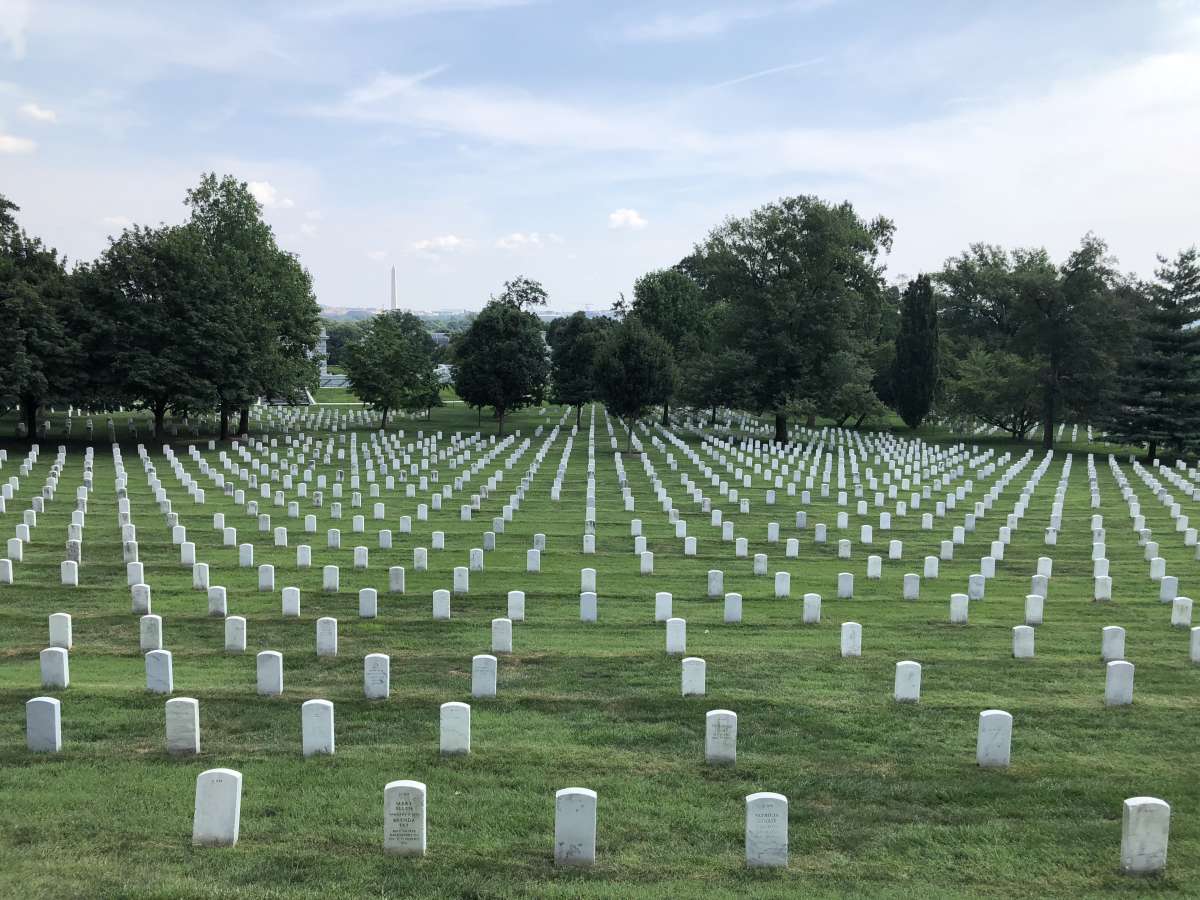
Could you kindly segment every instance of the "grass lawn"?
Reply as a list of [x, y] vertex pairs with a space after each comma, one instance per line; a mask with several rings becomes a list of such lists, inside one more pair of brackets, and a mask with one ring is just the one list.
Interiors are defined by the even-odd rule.
[[[597, 555], [581, 554], [588, 454], [587, 413], [568, 460], [560, 502], [549, 496], [575, 414], [549, 449], [522, 505], [445, 623], [431, 620], [431, 591], [447, 587], [518, 484], [558, 414], [515, 413], [505, 423], [533, 441], [471, 521], [460, 521], [459, 508], [513, 450], [507, 450], [425, 522], [402, 489], [386, 496], [386, 522], [371, 520], [372, 498], [332, 520], [330, 491], [320, 510], [300, 499], [300, 513], [318, 515], [317, 535], [260, 498], [274, 525], [288, 527], [290, 547], [280, 547], [201, 473], [180, 439], [177, 458], [207, 490], [207, 504], [193, 504], [156, 444], [148, 443], [157, 472], [198, 552], [249, 627], [246, 655], [223, 653], [223, 621], [208, 617], [205, 593], [193, 590], [132, 444], [122, 449], [141, 558], [174, 663], [175, 695], [200, 699], [201, 756], [174, 759], [164, 751], [164, 697], [148, 694], [122, 558], [111, 450], [98, 433], [79, 588], [59, 586], [59, 564], [83, 464], [82, 444], [71, 445], [56, 496], [39, 517], [13, 585], [0, 585], [0, 896], [11, 897], [459, 897], [959, 897], [1195, 896], [1200, 890], [1200, 782], [1196, 777], [1200, 668], [1189, 664], [1187, 630], [1172, 629], [1105, 456], [1095, 458], [1102, 508], [1090, 510], [1085, 453], [1075, 452], [1058, 547], [1042, 544], [1065, 454], [1056, 452], [967, 626], [948, 625], [949, 594], [964, 590], [1043, 454], [1035, 453], [915, 603], [901, 600], [901, 579], [939, 546], [1007, 467], [974, 478], [974, 490], [928, 532], [919, 526], [930, 499], [862, 547], [858, 525], [879, 523], [875, 506], [839, 533], [834, 497], [765, 505], [762, 477], [747, 491], [752, 512], [740, 515], [677, 449], [678, 473], [644, 435], [648, 456], [700, 550], [686, 557], [638, 459], [624, 458], [637, 511], [625, 512], [602, 410], [596, 408]], [[1167, 875], [1133, 880], [1118, 873], [1122, 799], [1142, 794], [1165, 798], [1173, 808]], [[244, 773], [241, 837], [235, 849], [194, 849], [190, 843], [196, 775], [217, 766]], [[597, 866], [584, 872], [553, 866], [554, 790], [574, 785], [598, 792]], [[744, 796], [755, 791], [777, 791], [789, 797], [790, 866], [749, 872], [744, 865]], [[383, 786], [399, 778], [428, 784], [428, 856], [418, 861], [382, 853]], [[1200, 561], [1123, 456], [1123, 469], [1183, 595], [1200, 596]], [[471, 656], [490, 651], [490, 625], [514, 588], [526, 591], [526, 622], [514, 624], [514, 654], [500, 656], [497, 699], [470, 699]], [[680, 697], [680, 659], [664, 653], [664, 627], [653, 622], [655, 591], [673, 592], [675, 615], [687, 619], [687, 653], [707, 660], [707, 697]], [[1100, 628], [1122, 624], [1137, 677], [1132, 707], [1105, 708]], [[1033, 660], [1011, 658], [1011, 628], [1023, 622], [1024, 599], [1041, 555], [1054, 556], [1054, 572]], [[38, 654], [47, 644], [47, 616], [63, 610], [75, 618], [68, 689], [41, 690]], [[39, 756], [25, 751], [24, 702], [45, 693], [62, 699], [63, 753]], [[981, 771], [974, 762], [978, 714], [991, 707], [1013, 713], [1012, 768]], [[336, 704], [336, 756], [302, 758], [300, 704], [318, 696]], [[738, 764], [723, 769], [704, 765], [704, 712], [721, 707], [738, 713]], [[472, 703], [472, 754], [438, 757], [439, 704], [453, 699]], [[738, 558], [679, 484], [686, 471], [749, 541], [750, 558]], [[1104, 514], [1115, 600], [1092, 602], [1091, 514]], [[217, 511], [275, 572], [276, 591], [265, 593], [211, 523]], [[55, 461], [50, 441], [0, 520], [8, 539]], [[407, 435], [476, 431], [476, 414], [452, 404], [425, 421], [398, 420]], [[361, 658], [372, 651], [391, 654], [391, 698], [364, 700]], [[707, 570], [717, 568], [745, 599], [743, 624], [723, 625], [723, 602], [706, 598]], [[283, 652], [284, 695], [266, 700], [255, 695], [255, 652]], [[921, 703], [892, 702], [894, 663], [908, 658], [924, 665]], [[579, 622], [580, 567], [598, 569], [599, 622]], [[315, 657], [315, 620], [324, 615], [339, 619], [339, 656]], [[753, 554], [769, 554], [769, 572], [791, 572], [791, 599], [774, 599], [773, 578], [752, 575]], [[629, 526], [641, 518], [656, 574], [640, 576]], [[863, 657], [839, 656], [839, 625], [862, 623]], [[447, 550], [430, 552], [429, 572], [413, 571], [411, 551], [443, 530]], [[825, 598], [820, 625], [801, 625], [801, 596], [811, 590]], [[280, 589], [294, 584], [302, 590], [301, 619], [281, 618]], [[379, 588], [379, 618], [358, 619], [357, 590]], [[535, 531], [548, 536], [539, 575], [524, 571]], [[321, 565], [341, 566], [340, 593], [321, 592]], [[17, 473], [26, 449], [9, 443], [0, 483]], [[386, 593], [389, 565], [407, 567], [406, 594]], [[855, 573], [855, 599], [835, 600], [839, 571]], [[866, 580], [867, 552], [884, 556], [882, 579]], [[313, 568], [297, 569], [295, 545], [312, 544]], [[353, 546], [370, 547], [370, 569], [352, 569]], [[1014, 463], [1028, 448], [996, 441], [992, 460], [1010, 451]], [[377, 528], [393, 529], [394, 549], [378, 550]], [[854, 540], [852, 560], [837, 559], [837, 538]], [[903, 561], [887, 560], [887, 540], [903, 540]], [[342, 549], [325, 547], [328, 527], [342, 528]], [[814, 523], [829, 524], [830, 543], [814, 544]], [[350, 534], [352, 513], [366, 514], [366, 534]], [[799, 538], [800, 558], [785, 559], [783, 540]], [[399, 516], [413, 515], [413, 534], [396, 532]], [[780, 544], [766, 542], [770, 521], [780, 522]], [[1175, 492], [1196, 524], [1200, 508]], [[218, 453], [196, 443], [217, 472]], [[808, 528], [793, 527], [801, 508], [808, 509]]]

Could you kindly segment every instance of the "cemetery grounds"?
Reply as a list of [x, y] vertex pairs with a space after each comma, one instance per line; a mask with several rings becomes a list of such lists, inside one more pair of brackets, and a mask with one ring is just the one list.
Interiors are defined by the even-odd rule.
[[[78, 586], [62, 586], [59, 574], [87, 442], [69, 441], [57, 491], [38, 516], [11, 584], [0, 585], [0, 895], [11, 897], [392, 897], [993, 896], [997, 897], [1184, 896], [1200, 894], [1199, 667], [1189, 661], [1189, 630], [1171, 626], [1172, 604], [1162, 603], [1103, 445], [1066, 444], [1056, 450], [967, 624], [949, 624], [950, 594], [964, 592], [1045, 451], [989, 437], [922, 433], [931, 451], [960, 447], [964, 472], [903, 516], [865, 484], [869, 467], [879, 480], [907, 436], [825, 432], [824, 451], [834, 453], [830, 496], [821, 497], [819, 467], [809, 504], [771, 487], [754, 465], [781, 470], [774, 446], [720, 448], [677, 419], [674, 445], [649, 422], [636, 433], [698, 552], [688, 557], [638, 455], [621, 453], [635, 510], [623, 502], [608, 426], [624, 452], [624, 431], [597, 406], [585, 409], [555, 501], [550, 493], [575, 420], [574, 410], [524, 410], [506, 423], [521, 433], [425, 522], [415, 512], [436, 486], [408, 498], [404, 483], [351, 509], [347, 486], [342, 519], [300, 497], [300, 520], [246, 489], [289, 535], [286, 548], [201, 472], [187, 445], [224, 476], [219, 453], [246, 464], [230, 446], [182, 436], [172, 443], [180, 465], [207, 493], [194, 504], [157, 442], [143, 438], [148, 456], [213, 583], [226, 586], [230, 613], [247, 619], [246, 653], [224, 653], [224, 622], [212, 616], [163, 520], [134, 441], [121, 446], [140, 558], [174, 666], [174, 694], [200, 700], [201, 754], [173, 757], [164, 749], [164, 696], [149, 693], [123, 557], [112, 447], [98, 427]], [[1166, 874], [1134, 879], [1119, 873], [1122, 800], [1139, 795], [1161, 797], [1173, 806]], [[191, 834], [196, 775], [221, 766], [243, 773], [240, 842], [232, 849], [193, 848]], [[554, 791], [576, 785], [598, 792], [597, 858], [594, 868], [572, 872], [553, 865]], [[428, 785], [428, 856], [404, 860], [382, 853], [383, 786], [399, 778]], [[787, 869], [747, 870], [744, 857], [744, 797], [760, 790], [787, 795], [790, 857]], [[1117, 460], [1182, 595], [1200, 593], [1200, 560], [1123, 451]], [[437, 450], [483, 430], [468, 465], [488, 453], [495, 425], [454, 404], [423, 419], [389, 423], [392, 451], [421, 461], [420, 441], [440, 433]], [[445, 622], [431, 619], [431, 592], [448, 588], [541, 449], [545, 454], [524, 498]], [[1027, 452], [1032, 455], [914, 601], [902, 599], [902, 583]], [[472, 656], [491, 651], [491, 619], [504, 616], [510, 590], [526, 592], [526, 619], [513, 625], [513, 653], [499, 655], [497, 697], [471, 699]], [[655, 622], [655, 593], [667, 591], [686, 626], [686, 654], [706, 660], [706, 696], [681, 697], [681, 657], [665, 653], [664, 624]], [[1101, 628], [1120, 624], [1137, 675], [1132, 706], [1106, 707]], [[49, 615], [71, 613], [70, 686], [43, 690], [38, 667]], [[62, 752], [37, 755], [26, 750], [25, 701], [44, 694], [62, 700]], [[1012, 628], [1024, 622], [1026, 596], [1040, 556], [1054, 559], [1033, 659], [1013, 659]], [[1006, 770], [976, 765], [976, 721], [987, 708], [1013, 714], [1012, 761]], [[300, 704], [316, 697], [335, 703], [336, 755], [302, 757]], [[0, 519], [6, 541], [50, 473], [61, 438], [52, 433]], [[718, 708], [738, 713], [736, 765], [705, 765], [705, 713]], [[439, 704], [457, 700], [472, 704], [471, 754], [439, 756]], [[1113, 599], [1093, 602], [1092, 515], [1103, 515]], [[848, 506], [837, 506], [837, 450], [867, 449], [858, 471], [869, 511], [860, 516], [847, 454]], [[255, 653], [283, 653], [284, 693], [269, 699], [255, 694]], [[315, 475], [351, 474], [348, 432], [294, 425], [348, 457], [316, 462]], [[363, 656], [391, 655], [390, 698], [363, 698]], [[742, 558], [680, 482], [686, 474], [749, 544]], [[893, 701], [894, 665], [904, 659], [922, 663], [920, 703]], [[590, 423], [594, 424], [596, 554], [583, 555]], [[289, 450], [282, 429], [258, 426], [248, 451], [261, 462]], [[723, 597], [708, 597], [708, 570], [743, 597], [743, 621], [726, 625]], [[581, 568], [597, 569], [598, 622], [580, 622]], [[1043, 543], [1068, 451], [1072, 454], [1057, 545]], [[315, 620], [338, 618], [338, 656], [315, 656]], [[211, 523], [218, 512], [255, 551], [248, 568]], [[839, 631], [845, 621], [862, 623], [862, 656], [842, 658]], [[970, 479], [966, 496], [924, 531], [920, 516]], [[460, 507], [497, 470], [505, 477], [467, 522]], [[652, 575], [641, 575], [630, 524], [636, 517], [654, 557]], [[707, 465], [750, 503], [742, 514], [699, 468]], [[433, 530], [446, 534], [424, 573], [413, 569], [413, 547], [429, 547]], [[0, 484], [17, 475], [28, 448], [9, 442]], [[358, 618], [358, 589], [378, 588], [378, 618]], [[301, 589], [300, 617], [281, 616], [282, 587]], [[802, 596], [822, 595], [820, 624], [802, 624]], [[547, 536], [539, 573], [525, 571], [535, 532]], [[406, 567], [405, 593], [388, 593], [388, 567]], [[256, 566], [274, 564], [275, 589], [259, 592]], [[324, 565], [340, 566], [339, 592], [322, 591]], [[854, 598], [837, 599], [838, 572], [854, 573]], [[1100, 508], [1091, 506], [1087, 452], [1093, 451]], [[1160, 477], [1198, 524], [1200, 492], [1191, 501]], [[790, 597], [775, 597], [775, 572], [791, 573]], [[296, 568], [296, 545], [312, 545], [312, 568]], [[365, 424], [352, 431], [360, 451], [378, 434]], [[816, 438], [804, 433], [786, 453], [803, 457]], [[867, 579], [868, 554], [882, 555], [882, 577]], [[353, 547], [369, 547], [369, 568], [353, 568]], [[341, 549], [326, 547], [326, 528], [342, 529]], [[364, 413], [328, 406], [324, 422]], [[452, 458], [430, 462], [450, 485]], [[393, 549], [378, 549], [378, 529], [393, 530]], [[754, 575], [754, 554], [768, 554], [767, 576]], [[838, 539], [852, 540], [851, 559], [837, 558]], [[902, 559], [888, 559], [888, 541], [902, 540]], [[317, 515], [317, 534], [304, 534], [303, 515]], [[365, 534], [351, 533], [353, 514], [366, 516]], [[814, 543], [815, 524], [828, 525], [828, 543]], [[860, 525], [874, 525], [872, 545], [861, 544]], [[385, 502], [385, 521], [372, 520], [372, 503]], [[787, 538], [799, 540], [798, 557], [785, 557]], [[412, 516], [412, 533], [397, 531], [400, 516]], [[779, 522], [779, 542], [767, 541], [769, 522]]]

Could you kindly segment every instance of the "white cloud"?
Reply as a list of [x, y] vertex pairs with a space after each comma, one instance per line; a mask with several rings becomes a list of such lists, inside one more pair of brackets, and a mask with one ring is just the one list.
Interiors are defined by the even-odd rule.
[[383, 261], [387, 256], [387, 252], [384, 250], [373, 250], [366, 253], [367, 257], [374, 261]]
[[661, 14], [647, 21], [631, 25], [624, 30], [626, 40], [652, 42], [667, 42], [691, 40], [712, 37], [723, 33], [737, 23], [762, 17], [765, 13], [761, 10], [748, 8], [740, 9], [729, 8], [724, 10], [716, 9], [683, 15]]
[[249, 191], [264, 208], [290, 208], [294, 206], [294, 202], [289, 198], [281, 197], [276, 187], [267, 181], [249, 181], [248, 186]]
[[121, 215], [116, 215], [112, 216], [104, 216], [101, 221], [103, 225], [119, 229], [124, 229], [130, 227], [133, 223], [128, 217]]
[[468, 243], [465, 239], [453, 234], [447, 234], [414, 242], [410, 245], [410, 249], [415, 252], [421, 254], [435, 255], [464, 249]]
[[533, 0], [322, 0], [303, 9], [298, 14], [305, 18], [318, 19], [359, 18], [390, 18], [442, 13], [490, 11], [529, 5]]
[[32, 153], [36, 148], [36, 143], [32, 140], [11, 135], [0, 133], [0, 154], [21, 154]]
[[623, 36], [626, 40], [638, 42], [674, 42], [704, 39], [718, 36], [743, 23], [758, 20], [785, 13], [804, 13], [827, 5], [834, 0], [792, 0], [781, 2], [753, 4], [743, 1], [724, 8], [716, 8], [682, 14], [662, 13], [646, 21], [632, 24], [624, 29]]
[[646, 228], [649, 223], [637, 210], [629, 208], [620, 208], [610, 213], [608, 217], [608, 228], [614, 229], [640, 230]]
[[305, 222], [301, 224], [299, 229], [302, 234], [310, 237], [316, 235], [318, 230], [318, 226], [312, 223]]
[[321, 211], [317, 210], [310, 210], [305, 212], [304, 217], [310, 221], [319, 221], [323, 219], [323, 215]]
[[29, 23], [31, 4], [28, 0], [0, 0], [0, 43], [7, 44], [12, 57], [20, 59], [24, 56], [26, 47], [25, 34]]
[[496, 248], [509, 251], [543, 248], [549, 244], [561, 244], [565, 241], [561, 236], [554, 233], [526, 232], [513, 232], [498, 239], [495, 243]]
[[20, 112], [29, 118], [42, 122], [52, 123], [57, 121], [57, 115], [53, 110], [42, 107], [35, 103], [30, 102], [20, 106]]

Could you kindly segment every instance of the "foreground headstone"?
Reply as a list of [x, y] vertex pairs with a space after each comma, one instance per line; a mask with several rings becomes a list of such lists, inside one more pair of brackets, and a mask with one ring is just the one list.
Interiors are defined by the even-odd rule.
[[380, 653], [372, 653], [364, 656], [364, 694], [367, 699], [388, 699], [390, 692], [390, 656]]
[[682, 662], [682, 696], [704, 696], [706, 691], [706, 663], [704, 659], [695, 657], [687, 657]]
[[59, 647], [51, 647], [41, 651], [40, 656], [41, 683], [43, 688], [56, 689], [66, 689], [69, 685], [69, 655], [66, 649]]
[[305, 757], [316, 755], [333, 755], [335, 751], [334, 722], [334, 706], [332, 702], [321, 699], [313, 699], [302, 704], [302, 750]]
[[473, 657], [472, 664], [472, 696], [478, 698], [495, 698], [497, 691], [497, 660], [495, 656], [487, 654], [480, 654]]
[[566, 788], [555, 792], [555, 865], [569, 867], [590, 867], [596, 862], [597, 796], [594, 791], [584, 788]]
[[61, 703], [57, 698], [45, 697], [37, 697], [26, 702], [26, 729], [27, 749], [32, 752], [60, 752], [62, 748], [61, 723]]
[[234, 847], [239, 837], [242, 784], [242, 774], [230, 769], [218, 768], [202, 772], [197, 778], [194, 813], [192, 843], [197, 846], [220, 847]]
[[262, 696], [277, 696], [283, 693], [283, 658], [281, 653], [277, 651], [261, 651], [256, 658], [257, 684], [257, 693]]
[[788, 862], [788, 800], [784, 795], [770, 792], [758, 792], [746, 796], [745, 843], [746, 866], [753, 868], [787, 867]]
[[446, 702], [440, 706], [440, 754], [445, 755], [458, 755], [469, 754], [471, 750], [471, 710], [468, 704], [460, 702]]
[[1113, 661], [1106, 664], [1105, 706], [1118, 706], [1131, 705], [1133, 701], [1134, 675], [1134, 665], [1126, 661]]
[[411, 780], [398, 780], [386, 784], [384, 794], [384, 849], [386, 853], [402, 856], [424, 856], [427, 848], [426, 817], [427, 788], [424, 783]]
[[908, 702], [915, 703], [919, 702], [921, 687], [921, 665], [914, 661], [902, 661], [895, 664], [894, 699], [898, 702]]
[[197, 699], [180, 697], [167, 700], [165, 704], [166, 746], [168, 753], [181, 755], [198, 754], [200, 749], [199, 703]]
[[1164, 800], [1150, 797], [1133, 797], [1123, 801], [1121, 855], [1121, 868], [1124, 873], [1138, 875], [1162, 873], [1166, 867], [1171, 808]]
[[705, 759], [707, 763], [715, 765], [733, 765], [736, 761], [737, 727], [737, 714], [729, 710], [718, 709], [706, 712], [705, 751]]
[[977, 739], [977, 765], [986, 768], [1007, 768], [1010, 763], [1012, 723], [1012, 715], [1002, 710], [983, 710], [979, 716]]

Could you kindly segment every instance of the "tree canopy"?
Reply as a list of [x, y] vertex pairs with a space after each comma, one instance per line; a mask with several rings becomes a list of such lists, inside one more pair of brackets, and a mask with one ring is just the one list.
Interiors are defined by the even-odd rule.
[[489, 406], [494, 409], [502, 435], [505, 416], [514, 410], [542, 403], [550, 369], [546, 344], [539, 317], [515, 305], [493, 299], [459, 337], [454, 349], [456, 365], [454, 383], [456, 392], [468, 405], [478, 408]]

